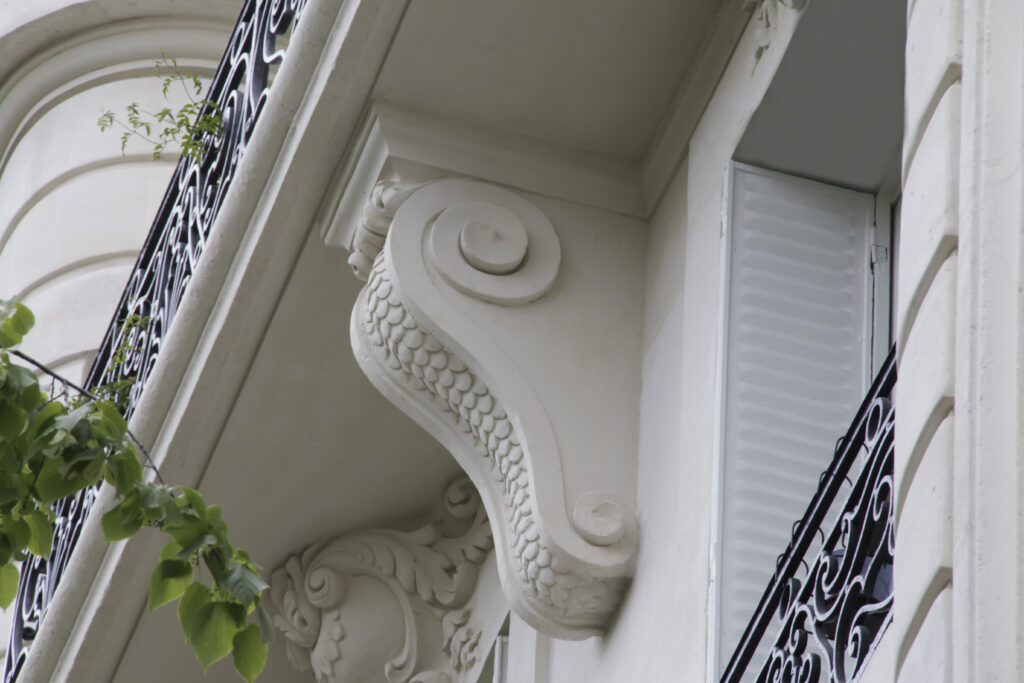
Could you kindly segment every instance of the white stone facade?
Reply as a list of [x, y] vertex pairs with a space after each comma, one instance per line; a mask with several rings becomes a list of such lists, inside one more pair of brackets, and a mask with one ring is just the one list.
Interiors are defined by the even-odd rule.
[[[725, 405], [729, 294], [740, 265], [730, 262], [730, 195], [735, 161], [817, 181], [857, 194], [867, 222], [860, 246], [867, 285], [858, 362], [876, 370], [890, 343], [897, 346], [894, 599], [891, 621], [863, 672], [862, 681], [1016, 681], [1022, 678], [1022, 474], [1022, 162], [1024, 151], [1024, 7], [1016, 0], [932, 0], [878, 1], [631, 2], [476, 3], [387, 0], [309, 0], [133, 422], [168, 478], [199, 488], [223, 505], [240, 543], [268, 568], [281, 630], [262, 681], [524, 683], [717, 681], [735, 643], [721, 637], [726, 489]], [[0, 214], [0, 297], [20, 296], [41, 320], [25, 350], [77, 379], [87, 370], [172, 169], [134, 142], [125, 154], [92, 124], [101, 110], [159, 94], [149, 69], [162, 50], [204, 76], [213, 71], [237, 3], [52, 1], [0, 21]], [[144, 614], [152, 537], [106, 548], [92, 519], [19, 680], [118, 681], [203, 680], [168, 610]], [[231, 664], [217, 664], [207, 678], [232, 681]], [[486, 662], [500, 630], [505, 660]]]

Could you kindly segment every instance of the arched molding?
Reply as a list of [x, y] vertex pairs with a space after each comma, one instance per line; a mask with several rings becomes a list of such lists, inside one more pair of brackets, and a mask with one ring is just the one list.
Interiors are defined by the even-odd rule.
[[[162, 50], [179, 61], [181, 68], [204, 76], [211, 75], [219, 59], [221, 46], [231, 30], [231, 24], [207, 19], [157, 17], [134, 19], [86, 30], [71, 36], [33, 56], [18, 68], [0, 86], [0, 173], [5, 167], [12, 151], [34, 123], [60, 103], [81, 92], [108, 83], [140, 77], [156, 76], [154, 65]], [[120, 106], [121, 102], [111, 102], [111, 107]]]

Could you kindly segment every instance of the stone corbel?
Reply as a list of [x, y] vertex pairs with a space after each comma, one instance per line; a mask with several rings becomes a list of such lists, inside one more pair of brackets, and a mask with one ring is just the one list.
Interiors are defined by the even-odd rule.
[[326, 543], [316, 544], [290, 559], [272, 575], [271, 596], [278, 613], [274, 623], [286, 636], [289, 660], [301, 671], [312, 670], [319, 683], [366, 683], [374, 681], [393, 683], [474, 683], [489, 643], [504, 620], [505, 609], [497, 608], [487, 597], [499, 589], [493, 563], [491, 531], [478, 495], [468, 478], [460, 477], [449, 486], [444, 501], [447, 519], [436, 519], [411, 531], [381, 528], [346, 535]]
[[[375, 184], [352, 238], [351, 262], [356, 275], [368, 280], [351, 314], [351, 340], [357, 360], [377, 389], [448, 448], [479, 489], [491, 519], [502, 586], [512, 608], [535, 628], [558, 638], [579, 639], [602, 633], [618, 608], [632, 572], [638, 534], [632, 507], [632, 474], [619, 475], [619, 465], [635, 468], [635, 411], [639, 388], [622, 369], [635, 359], [618, 351], [624, 344], [598, 339], [589, 325], [606, 313], [610, 321], [622, 315], [617, 302], [586, 302], [603, 307], [581, 312], [576, 302], [583, 301], [605, 271], [577, 266], [572, 276], [564, 274], [563, 240], [544, 211], [521, 194], [478, 180], [434, 177], [414, 183], [386, 179]], [[599, 245], [598, 260], [621, 258], [606, 252], [623, 237], [577, 230], [571, 238], [583, 242], [571, 257], [582, 260]], [[547, 366], [572, 378], [573, 386], [555, 380]], [[625, 334], [638, 338], [639, 323]], [[609, 414], [587, 413], [587, 405]], [[587, 324], [573, 326], [574, 316]]]

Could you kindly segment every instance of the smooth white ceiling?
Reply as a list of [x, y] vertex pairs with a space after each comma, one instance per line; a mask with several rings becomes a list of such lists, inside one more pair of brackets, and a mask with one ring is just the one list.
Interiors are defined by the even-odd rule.
[[381, 74], [375, 96], [442, 116], [619, 157], [640, 158], [680, 81], [692, 64], [721, 0], [615, 0], [611, 2], [531, 0], [422, 0], [411, 2]]

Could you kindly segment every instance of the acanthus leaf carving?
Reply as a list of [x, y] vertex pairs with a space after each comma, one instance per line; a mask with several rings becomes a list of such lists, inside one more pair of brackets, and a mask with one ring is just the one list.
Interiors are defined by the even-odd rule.
[[[464, 629], [470, 612], [467, 604], [477, 583], [478, 571], [493, 545], [489, 523], [478, 496], [467, 478], [459, 477], [447, 489], [444, 506], [451, 517], [469, 524], [464, 532], [456, 536], [444, 536], [442, 520], [435, 520], [409, 531], [381, 528], [344, 535], [330, 542], [316, 544], [290, 559], [272, 575], [271, 597], [278, 612], [273, 622], [287, 639], [288, 658], [298, 670], [312, 670], [320, 683], [340, 683], [353, 679], [345, 658], [344, 642], [352, 629], [363, 629], [363, 639], [374, 642], [374, 634], [364, 632], [377, 627], [395, 636], [387, 623], [374, 625], [356, 615], [346, 628], [346, 607], [350, 592], [358, 581], [365, 577], [386, 588], [400, 614], [399, 652], [381, 652], [383, 680], [393, 683], [435, 679], [421, 677], [429, 673], [448, 676], [447, 671], [435, 670], [437, 661], [448, 661], [452, 673], [463, 670], [465, 661], [475, 660], [477, 640], [466, 650], [470, 638], [461, 635], [459, 656], [451, 658], [449, 641], [445, 641], [444, 649], [421, 664], [419, 629], [433, 627], [450, 639], [455, 635], [446, 624], [456, 623]], [[348, 656], [369, 657], [364, 646]], [[362, 661], [351, 665], [366, 667]]]
[[397, 208], [415, 191], [424, 185], [420, 183], [411, 184], [388, 180], [384, 180], [375, 184], [371, 191], [369, 200], [364, 208], [362, 217], [353, 237], [352, 247], [348, 262], [359, 279], [366, 281], [375, 258], [383, 248], [387, 233]]

